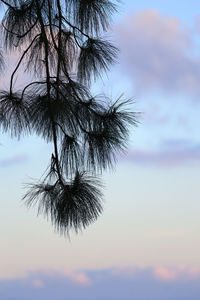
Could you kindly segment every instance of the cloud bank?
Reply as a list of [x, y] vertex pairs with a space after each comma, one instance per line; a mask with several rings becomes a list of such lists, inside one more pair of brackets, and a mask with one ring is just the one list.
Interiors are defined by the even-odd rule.
[[150, 165], [164, 167], [175, 167], [183, 165], [196, 163], [200, 162], [200, 144], [196, 144], [191, 142], [192, 141], [173, 139], [175, 140], [171, 140], [161, 141], [160, 146], [157, 150], [153, 149], [152, 150], [146, 149], [145, 150], [141, 149], [136, 150], [136, 149], [128, 151], [125, 156], [119, 156], [121, 161], [129, 162], [135, 165], [145, 166]]
[[122, 52], [122, 56], [121, 60], [123, 69], [131, 78], [136, 90], [147, 93], [152, 89], [160, 89], [166, 93], [187, 93], [188, 95], [199, 96], [200, 92], [199, 77], [200, 79], [200, 57], [195, 57], [192, 53], [195, 47], [192, 36], [192, 32], [182, 24], [179, 19], [161, 15], [157, 10], [146, 10], [135, 13], [131, 16], [127, 16], [126, 20], [116, 29], [118, 41]]
[[24, 279], [4, 280], [0, 280], [0, 290], [1, 300], [56, 300], [61, 300], [65, 299], [76, 300], [135, 300], [169, 300], [173, 299], [180, 300], [199, 300], [200, 290], [200, 269], [180, 267], [178, 268], [171, 268], [162, 267], [158, 268], [142, 268], [112, 269], [61, 273], [51, 272], [30, 272]]
[[129, 151], [127, 155], [124, 159], [129, 162], [132, 162], [133, 164], [144, 165], [151, 165], [169, 167], [174, 167], [187, 164], [190, 163], [196, 163], [200, 161], [200, 146], [197, 146], [192, 148], [188, 148], [181, 150], [170, 151], [166, 150], [149, 151], [137, 150]]

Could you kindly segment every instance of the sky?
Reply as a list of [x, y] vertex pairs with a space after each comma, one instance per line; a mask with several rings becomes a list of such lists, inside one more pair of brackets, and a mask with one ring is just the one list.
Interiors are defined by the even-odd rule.
[[[25, 191], [23, 184], [34, 178], [40, 178], [48, 162], [51, 146], [35, 136], [25, 137], [19, 141], [0, 134], [0, 177], [2, 182], [0, 192], [0, 300], [54, 300], [72, 299], [77, 300], [130, 300], [195, 300], [200, 298], [200, 192], [199, 188], [200, 168], [200, 138], [199, 134], [200, 122], [199, 116], [200, 106], [200, 5], [198, 1], [145, 0], [126, 1], [120, 4], [119, 11], [114, 17], [112, 26], [108, 34], [110, 39], [119, 47], [120, 51], [118, 62], [102, 80], [93, 85], [93, 92], [102, 91], [115, 98], [123, 93], [125, 98], [132, 98], [134, 103], [132, 109], [138, 113], [139, 123], [137, 128], [131, 128], [129, 145], [126, 155], [120, 155], [115, 170], [103, 174], [102, 178], [105, 184], [104, 197], [104, 212], [96, 222], [77, 235], [72, 233], [70, 239], [59, 236], [48, 221], [37, 215], [37, 209], [27, 210], [21, 199]], [[7, 71], [0, 79], [0, 87], [7, 87], [9, 75], [14, 66], [15, 58], [12, 53]]]

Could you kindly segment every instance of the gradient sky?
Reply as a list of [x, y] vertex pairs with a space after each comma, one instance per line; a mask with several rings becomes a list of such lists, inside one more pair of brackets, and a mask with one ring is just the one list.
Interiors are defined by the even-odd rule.
[[[93, 89], [95, 93], [103, 91], [114, 98], [121, 94], [134, 99], [133, 109], [139, 113], [139, 126], [131, 131], [129, 147], [126, 156], [119, 157], [115, 171], [102, 174], [105, 185], [105, 199], [104, 212], [97, 222], [78, 235], [71, 235], [71, 240], [58, 236], [49, 222], [37, 216], [37, 210], [27, 210], [20, 199], [24, 193], [23, 184], [33, 178], [40, 178], [48, 162], [51, 147], [36, 137], [26, 137], [18, 141], [1, 134], [0, 139], [1, 144], [0, 151], [1, 202], [0, 217], [0, 296], [0, 300], [47, 300], [59, 299], [134, 300], [142, 299], [149, 300], [195, 300], [200, 298], [200, 191], [199, 187], [200, 177], [200, 53], [200, 5], [198, 1], [145, 0], [140, 1], [124, 1], [115, 17], [109, 36], [120, 48], [119, 62], [102, 81], [95, 83]], [[7, 73], [1, 77], [0, 86], [5, 87], [16, 58], [11, 54]], [[113, 287], [117, 285], [118, 291]]]

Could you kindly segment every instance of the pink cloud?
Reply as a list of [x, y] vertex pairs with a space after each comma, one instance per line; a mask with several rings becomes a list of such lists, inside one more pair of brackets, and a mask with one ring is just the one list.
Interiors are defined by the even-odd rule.
[[77, 284], [81, 286], [84, 286], [92, 284], [92, 282], [87, 273], [83, 271], [67, 270], [62, 271], [50, 270], [44, 270], [40, 271], [40, 273], [46, 276], [53, 277], [58, 275], [59, 274], [63, 276], [67, 279], [68, 279]]
[[33, 280], [33, 282], [32, 283], [35, 288], [43, 288], [44, 286], [44, 282], [41, 280]]
[[171, 270], [167, 268], [161, 267], [162, 268], [157, 268], [154, 270], [154, 274], [156, 278], [163, 280], [172, 280], [176, 279], [177, 275], [177, 271], [175, 270]]
[[153, 273], [156, 278], [166, 281], [175, 280], [182, 277], [183, 275], [185, 278], [189, 278], [194, 280], [199, 278], [200, 274], [200, 268], [198, 267], [190, 267], [182, 266], [178, 266], [173, 268], [165, 267], [158, 267], [154, 269]]
[[110, 274], [115, 277], [130, 278], [134, 278], [138, 276], [139, 274], [146, 273], [150, 275], [148, 276], [153, 276], [156, 280], [171, 281], [179, 280], [179, 279], [183, 278], [194, 279], [194, 280], [199, 278], [200, 276], [200, 267], [188, 266], [183, 266], [179, 265], [181, 266], [168, 267], [168, 266], [146, 267], [128, 267], [114, 268], [110, 270]]
[[190, 267], [188, 270], [188, 274], [189, 274], [191, 278], [195, 279], [199, 277], [200, 273], [200, 267]]
[[154, 10], [145, 10], [136, 13], [131, 16], [127, 16], [126, 20], [116, 29], [118, 41], [121, 49], [122, 55], [121, 61], [123, 70], [132, 78], [133, 84], [138, 91], [147, 93], [151, 89], [157, 88], [169, 93], [186, 92], [190, 95], [200, 95], [199, 79], [200, 77], [200, 57], [194, 58], [190, 53], [194, 47], [190, 30], [184, 26], [179, 19], [165, 16]]
[[64, 272], [65, 277], [66, 276], [76, 283], [80, 285], [88, 285], [92, 283], [90, 279], [86, 273], [84, 272]]

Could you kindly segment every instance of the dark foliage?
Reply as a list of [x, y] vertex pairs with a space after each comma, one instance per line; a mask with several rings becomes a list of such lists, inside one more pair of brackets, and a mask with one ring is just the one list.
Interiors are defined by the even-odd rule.
[[8, 132], [9, 132], [12, 137], [15, 136], [19, 138], [22, 133], [26, 133], [30, 131], [30, 113], [29, 108], [28, 101], [22, 100], [20, 96], [22, 95], [15, 93], [1, 92], [0, 95], [0, 112], [1, 110], [0, 124], [2, 127], [3, 131]]
[[64, 184], [58, 181], [53, 184], [45, 183], [31, 185], [29, 190], [25, 197], [28, 206], [31, 206], [38, 202], [38, 213], [42, 213], [49, 217], [57, 230], [61, 233], [68, 233], [69, 229], [74, 229], [77, 231], [84, 228], [97, 219], [102, 210], [101, 199], [102, 195], [99, 189], [100, 183], [93, 177], [87, 177], [83, 172], [82, 174], [77, 171], [73, 179], [69, 182]]
[[108, 28], [110, 19], [112, 15], [117, 9], [115, 4], [108, 0], [70, 0], [68, 1], [67, 2], [66, 9], [68, 13], [68, 18], [72, 17], [75, 24], [83, 31], [84, 31], [89, 34], [98, 34], [101, 29], [105, 30]]
[[116, 47], [115, 47], [108, 42], [107, 42], [100, 40], [92, 39], [88, 39], [82, 46], [79, 58], [78, 67], [78, 77], [79, 81], [85, 83], [90, 82], [91, 75], [95, 77], [100, 75], [102, 70], [103, 71], [107, 71], [109, 67], [109, 65], [113, 63], [115, 60], [117, 51]]
[[[130, 101], [119, 99], [114, 103], [104, 95], [94, 97], [89, 90], [90, 82], [101, 75], [103, 71], [108, 71], [111, 64], [115, 62], [118, 49], [99, 35], [108, 28], [112, 13], [116, 11], [116, 5], [108, 0], [70, 0], [66, 1], [56, 0], [0, 0], [7, 9], [2, 22], [3, 34], [6, 50], [17, 50], [21, 55], [18, 63], [11, 76], [9, 91], [0, 91], [0, 124], [2, 131], [7, 132], [19, 139], [21, 135], [33, 132], [52, 143], [54, 147], [49, 166], [41, 182], [30, 185], [24, 199], [28, 206], [38, 205], [38, 212], [46, 215], [58, 231], [63, 234], [68, 233], [72, 229], [77, 232], [97, 219], [102, 210], [102, 200], [101, 185], [96, 175], [104, 170], [113, 166], [116, 160], [116, 153], [126, 150], [129, 125], [136, 125], [136, 115], [129, 110]], [[32, 72], [37, 79], [31, 82], [20, 91], [14, 91], [13, 82], [19, 68], [24, 63], [26, 70]], [[0, 53], [0, 68], [4, 66], [2, 57]]]

